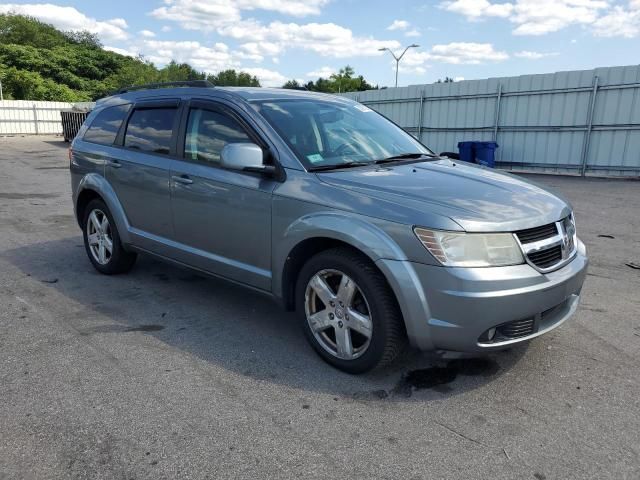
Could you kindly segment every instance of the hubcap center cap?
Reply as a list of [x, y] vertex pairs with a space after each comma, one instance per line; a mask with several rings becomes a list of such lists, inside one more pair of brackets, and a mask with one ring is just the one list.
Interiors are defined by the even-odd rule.
[[339, 319], [343, 319], [344, 317], [344, 310], [343, 308], [338, 306], [338, 307], [335, 308], [335, 316]]

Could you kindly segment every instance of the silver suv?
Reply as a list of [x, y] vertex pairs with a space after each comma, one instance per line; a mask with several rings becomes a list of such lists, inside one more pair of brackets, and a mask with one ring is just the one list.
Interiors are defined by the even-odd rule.
[[288, 310], [296, 310], [308, 341], [323, 359], [338, 368], [355, 374], [392, 361], [409, 343], [419, 349], [482, 353], [532, 339], [560, 325], [575, 312], [588, 264], [584, 244], [578, 239], [570, 203], [541, 187], [509, 174], [439, 157], [392, 122], [363, 105], [344, 98], [299, 91], [257, 88], [214, 88], [205, 83], [187, 83], [178, 87], [128, 89], [99, 101], [71, 145], [70, 159], [74, 206], [90, 261], [101, 273], [114, 274], [129, 271], [141, 252], [244, 285], [274, 298]]

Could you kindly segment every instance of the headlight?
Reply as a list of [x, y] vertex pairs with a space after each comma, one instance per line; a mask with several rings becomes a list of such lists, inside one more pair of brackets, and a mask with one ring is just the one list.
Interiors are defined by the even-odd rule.
[[414, 231], [417, 237], [432, 255], [445, 266], [466, 267], [481, 267], [515, 265], [525, 263], [521, 251], [513, 235], [508, 233], [491, 233], [487, 234], [454, 232], [431, 230], [415, 227]]

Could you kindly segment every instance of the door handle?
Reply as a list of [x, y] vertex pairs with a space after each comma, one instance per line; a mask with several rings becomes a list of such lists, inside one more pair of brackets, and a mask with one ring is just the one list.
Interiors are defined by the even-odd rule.
[[185, 185], [189, 185], [193, 184], [193, 180], [191, 179], [186, 175], [182, 175], [178, 176], [176, 175], [171, 177], [172, 179], [175, 183], [179, 183]]
[[115, 160], [111, 160], [107, 161], [107, 166], [111, 167], [112, 168], [121, 168], [122, 166], [123, 165], [119, 162]]

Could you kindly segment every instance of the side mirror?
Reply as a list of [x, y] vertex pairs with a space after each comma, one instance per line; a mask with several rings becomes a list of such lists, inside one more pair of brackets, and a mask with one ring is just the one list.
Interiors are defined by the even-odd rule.
[[247, 168], [259, 168], [263, 167], [263, 151], [258, 145], [251, 143], [231, 143], [224, 146], [221, 152], [221, 167], [234, 170], [244, 170]]
[[264, 153], [261, 147], [252, 143], [231, 143], [224, 146], [221, 152], [221, 167], [233, 170], [257, 173], [276, 178], [279, 176], [276, 167], [264, 164]]

